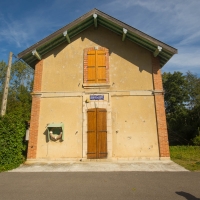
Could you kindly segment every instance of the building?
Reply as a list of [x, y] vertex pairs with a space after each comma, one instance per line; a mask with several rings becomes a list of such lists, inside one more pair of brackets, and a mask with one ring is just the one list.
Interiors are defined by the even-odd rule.
[[95, 8], [81, 17], [45, 38], [19, 54], [18, 56], [35, 69], [34, 86], [32, 96], [32, 107], [30, 127], [30, 135], [28, 149], [28, 160], [79, 160], [96, 159], [119, 160], [156, 159], [170, 159], [169, 149], [161, 74], [160, 70], [173, 55], [177, 53], [176, 49], [106, 14]]

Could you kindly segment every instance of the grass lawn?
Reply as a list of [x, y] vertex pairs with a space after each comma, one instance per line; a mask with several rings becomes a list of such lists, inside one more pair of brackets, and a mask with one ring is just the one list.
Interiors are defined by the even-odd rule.
[[171, 160], [172, 160], [176, 163], [191, 171], [200, 171], [200, 146], [170, 146], [170, 152]]

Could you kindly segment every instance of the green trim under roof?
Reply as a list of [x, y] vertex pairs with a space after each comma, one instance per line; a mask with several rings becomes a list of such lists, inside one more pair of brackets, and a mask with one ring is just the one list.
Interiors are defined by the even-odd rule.
[[41, 57], [58, 46], [65, 42], [67, 42], [66, 38], [63, 34], [66, 30], [70, 40], [76, 35], [88, 28], [95, 25], [94, 22], [93, 14], [97, 14], [97, 25], [102, 26], [122, 36], [123, 36], [123, 28], [127, 29], [126, 39], [127, 39], [143, 47], [153, 53], [157, 48], [158, 46], [162, 47], [162, 50], [158, 56], [160, 59], [160, 63], [161, 67], [165, 65], [172, 56], [177, 53], [177, 49], [174, 48], [148, 35], [122, 22], [96, 9], [92, 10], [76, 20], [60, 29], [27, 49], [22, 52], [18, 54], [18, 57], [22, 59], [34, 69], [37, 59], [31, 52], [36, 49], [38, 53]]

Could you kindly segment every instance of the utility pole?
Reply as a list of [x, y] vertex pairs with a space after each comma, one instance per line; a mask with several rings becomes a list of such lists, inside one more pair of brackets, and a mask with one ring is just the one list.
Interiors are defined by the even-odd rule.
[[7, 71], [5, 80], [4, 89], [2, 101], [1, 112], [1, 116], [4, 116], [6, 112], [7, 101], [8, 93], [9, 83], [11, 70], [12, 60], [13, 53], [11, 51], [9, 55], [8, 64]]

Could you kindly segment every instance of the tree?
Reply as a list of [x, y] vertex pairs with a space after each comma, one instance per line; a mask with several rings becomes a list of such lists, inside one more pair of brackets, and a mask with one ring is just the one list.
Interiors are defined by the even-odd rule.
[[197, 75], [190, 73], [192, 72], [187, 72], [186, 77], [186, 79], [188, 83], [188, 91], [189, 95], [188, 108], [188, 116], [187, 121], [189, 125], [190, 123], [191, 129], [191, 133], [194, 139], [193, 140], [194, 143], [200, 145], [200, 142], [196, 142], [199, 141], [200, 141], [200, 137], [199, 133], [200, 127], [200, 79]]
[[[30, 92], [32, 91], [33, 79], [33, 69], [32, 69], [24, 63], [20, 61], [13, 63], [11, 69], [11, 75], [9, 87], [6, 116], [0, 117], [0, 170], [7, 170], [16, 167], [23, 162], [26, 152], [27, 144], [24, 140], [26, 127], [26, 122], [30, 120], [31, 102], [31, 96]], [[7, 66], [3, 61], [0, 64], [0, 71], [3, 73], [0, 73], [0, 95], [3, 91], [4, 83]], [[3, 98], [1, 94], [1, 99]]]
[[163, 85], [165, 92], [165, 101], [167, 121], [169, 137], [170, 144], [186, 144], [191, 143], [193, 139], [197, 133], [198, 127], [200, 127], [199, 115], [200, 97], [200, 79], [195, 75], [190, 72], [184, 75], [180, 72], [174, 72], [173, 74], [169, 73], [163, 73]]
[[187, 88], [188, 84], [186, 79], [181, 72], [174, 72], [173, 74], [169, 73], [163, 73], [163, 77], [162, 75], [163, 81], [163, 85], [165, 92], [165, 101], [166, 111], [168, 114], [172, 114], [178, 111], [186, 109], [185, 108], [185, 103], [189, 100], [189, 96]]

